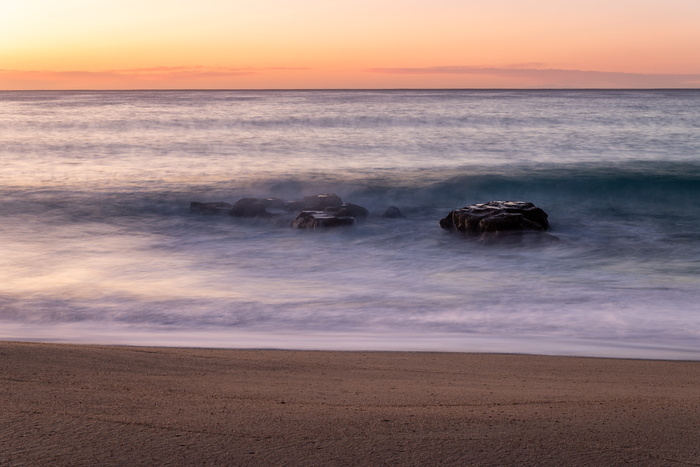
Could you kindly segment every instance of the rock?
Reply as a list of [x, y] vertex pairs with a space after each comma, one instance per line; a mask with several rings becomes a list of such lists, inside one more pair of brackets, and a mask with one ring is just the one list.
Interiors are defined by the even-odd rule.
[[337, 206], [341, 206], [343, 203], [342, 199], [336, 194], [319, 194], [317, 195], [307, 196], [302, 199], [304, 203], [306, 208], [310, 210], [322, 211], [327, 207]]
[[349, 226], [354, 225], [356, 221], [354, 217], [344, 216], [340, 216], [333, 213], [317, 211], [301, 211], [291, 223], [291, 227], [301, 229], [313, 229], [342, 226]]
[[450, 212], [447, 216], [440, 221], [440, 226], [446, 230], [456, 230], [467, 236], [479, 236], [484, 240], [489, 240], [507, 237], [507, 234], [526, 231], [545, 231], [549, 227], [548, 216], [544, 211], [533, 204], [528, 202], [500, 201], [491, 201], [486, 203], [470, 205]]
[[270, 217], [271, 215], [266, 209], [266, 205], [265, 200], [261, 200], [256, 198], [242, 198], [233, 205], [229, 212], [230, 216], [252, 218], [259, 217]]
[[269, 198], [261, 200], [260, 200], [265, 206], [268, 209], [286, 209], [287, 205], [287, 202], [279, 198]]
[[366, 217], [369, 215], [369, 211], [365, 208], [361, 206], [355, 204], [349, 203], [343, 203], [342, 205], [329, 207], [324, 209], [325, 212], [331, 212], [335, 213], [339, 216], [360, 217]]
[[279, 211], [301, 211], [292, 222], [292, 227], [310, 229], [328, 227], [354, 225], [357, 218], [369, 216], [369, 211], [364, 207], [350, 203], [344, 203], [338, 195], [329, 193], [315, 195], [306, 196], [300, 201], [288, 202], [278, 198], [242, 198], [232, 205], [227, 203], [204, 203], [194, 202], [189, 206], [192, 211], [207, 214], [222, 213], [227, 212], [232, 216], [242, 218], [266, 218], [277, 217], [286, 218], [285, 223], [289, 222], [289, 218]]
[[381, 217], [390, 218], [399, 218], [403, 217], [403, 215], [397, 206], [389, 206], [384, 212]]
[[327, 208], [336, 207], [340, 207], [343, 203], [342, 199], [336, 194], [325, 194], [312, 195], [304, 197], [302, 201], [291, 202], [287, 204], [287, 210], [318, 211], [323, 211]]
[[229, 212], [233, 206], [231, 204], [223, 202], [190, 202], [190, 211], [198, 213], [204, 215], [219, 215], [224, 214]]

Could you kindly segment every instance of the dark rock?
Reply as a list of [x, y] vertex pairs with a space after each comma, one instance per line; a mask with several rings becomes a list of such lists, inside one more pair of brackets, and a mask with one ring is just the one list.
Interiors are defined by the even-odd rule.
[[190, 202], [190, 211], [198, 213], [204, 215], [219, 215], [224, 214], [229, 212], [233, 206], [231, 204], [223, 202]]
[[342, 199], [338, 195], [334, 194], [319, 194], [317, 195], [307, 196], [302, 199], [306, 207], [311, 210], [323, 211], [326, 207], [339, 206], [343, 204]]
[[229, 212], [230, 216], [252, 218], [256, 217], [270, 217], [271, 215], [266, 209], [266, 205], [265, 200], [261, 200], [256, 198], [244, 198], [239, 200], [234, 204]]
[[361, 206], [355, 204], [349, 203], [344, 203], [338, 207], [330, 207], [323, 210], [329, 212], [336, 212], [338, 216], [361, 217], [366, 217], [369, 215], [369, 211], [365, 208]]
[[291, 210], [318, 211], [322, 211], [328, 208], [341, 206], [343, 203], [342, 199], [337, 194], [318, 194], [304, 197], [302, 201], [289, 202], [286, 209]]
[[268, 209], [286, 209], [287, 205], [287, 202], [281, 199], [277, 198], [268, 198], [266, 199], [260, 200], [265, 206]]
[[469, 236], [481, 236], [483, 240], [490, 239], [497, 239], [505, 237], [504, 233], [508, 233], [528, 231], [545, 231], [549, 226], [547, 214], [532, 203], [526, 202], [502, 201], [492, 201], [486, 203], [470, 205], [460, 209], [452, 211], [440, 221], [440, 226], [446, 230], [455, 230]]
[[384, 212], [381, 217], [390, 218], [399, 218], [403, 217], [403, 215], [397, 206], [389, 206]]
[[344, 203], [338, 195], [330, 193], [325, 193], [305, 197], [300, 201], [288, 202], [278, 198], [242, 198], [232, 205], [227, 203], [205, 203], [193, 202], [190, 207], [191, 211], [209, 214], [228, 212], [231, 216], [243, 218], [264, 218], [277, 217], [281, 220], [287, 218], [282, 222], [289, 223], [289, 218], [278, 210], [293, 211], [302, 211], [292, 222], [292, 227], [312, 229], [326, 227], [354, 225], [356, 218], [369, 216], [368, 210], [361, 206], [350, 203]]
[[301, 229], [312, 229], [332, 227], [343, 226], [349, 226], [354, 225], [356, 221], [355, 218], [347, 216], [342, 216], [332, 213], [317, 211], [301, 211], [291, 223], [291, 227]]
[[542, 226], [526, 218], [521, 213], [514, 213], [504, 212], [480, 219], [478, 227], [480, 232], [495, 232], [519, 230], [546, 230]]

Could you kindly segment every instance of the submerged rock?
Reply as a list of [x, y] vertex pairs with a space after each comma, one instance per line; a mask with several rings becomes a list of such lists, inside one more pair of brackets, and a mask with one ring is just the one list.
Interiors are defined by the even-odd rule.
[[339, 206], [333, 206], [325, 208], [324, 212], [334, 213], [340, 216], [348, 216], [357, 218], [360, 217], [365, 217], [369, 216], [369, 211], [365, 208], [361, 206], [355, 204], [349, 203], [344, 203]]
[[350, 203], [344, 203], [338, 195], [332, 194], [321, 194], [304, 197], [302, 201], [290, 203], [287, 206], [302, 210], [291, 223], [291, 227], [302, 229], [312, 229], [343, 226], [350, 226], [355, 224], [358, 217], [368, 217], [369, 211], [361, 206]]
[[356, 221], [354, 217], [346, 216], [341, 216], [333, 213], [318, 211], [301, 211], [291, 223], [291, 227], [301, 229], [313, 229], [354, 225]]
[[190, 202], [190, 211], [204, 215], [220, 215], [228, 213], [234, 206], [230, 204], [225, 202]]
[[267, 209], [286, 209], [287, 207], [287, 202], [279, 198], [267, 198], [265, 199], [261, 199], [260, 201], [264, 204]]
[[383, 212], [382, 217], [389, 218], [399, 218], [403, 217], [403, 215], [399, 208], [395, 206], [390, 206]]
[[[457, 231], [466, 236], [480, 237], [481, 240], [488, 242], [498, 242], [502, 240], [515, 241], [521, 241], [524, 236], [520, 235], [525, 232], [543, 232], [549, 228], [548, 216], [542, 209], [529, 202], [503, 201], [489, 201], [491, 202], [470, 205], [457, 210], [452, 211], [440, 221], [440, 226], [444, 229], [450, 231]], [[538, 241], [547, 240], [557, 241], [556, 237], [546, 234], [540, 237], [530, 237]]]
[[305, 196], [301, 201], [294, 201], [288, 202], [278, 198], [242, 198], [232, 205], [223, 202], [209, 203], [192, 202], [190, 206], [191, 211], [206, 214], [214, 214], [229, 213], [232, 217], [247, 218], [269, 218], [276, 217], [289, 225], [289, 218], [285, 212], [300, 211], [290, 225], [295, 228], [311, 229], [340, 226], [346, 226], [355, 224], [357, 218], [366, 217], [370, 214], [366, 208], [352, 203], [344, 203], [338, 195], [331, 193]]
[[270, 217], [271, 215], [266, 209], [267, 206], [265, 200], [261, 200], [256, 198], [242, 198], [235, 203], [230, 210], [229, 215], [236, 217], [244, 217], [248, 218], [261, 217]]
[[332, 193], [325, 193], [316, 195], [306, 196], [300, 201], [294, 201], [287, 204], [287, 209], [292, 211], [296, 210], [307, 211], [323, 211], [327, 208], [338, 207], [342, 205], [343, 203], [342, 199], [337, 195]]

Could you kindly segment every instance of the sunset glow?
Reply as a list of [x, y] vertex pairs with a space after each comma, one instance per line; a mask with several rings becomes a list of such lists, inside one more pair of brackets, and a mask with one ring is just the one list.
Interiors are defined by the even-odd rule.
[[628, 88], [700, 88], [700, 0], [631, 0], [571, 2], [498, 0], [489, 2], [394, 0], [379, 1], [263, 0], [251, 2], [216, 0], [186, 1], [85, 0], [0, 0], [0, 89], [152, 89], [417, 88]]

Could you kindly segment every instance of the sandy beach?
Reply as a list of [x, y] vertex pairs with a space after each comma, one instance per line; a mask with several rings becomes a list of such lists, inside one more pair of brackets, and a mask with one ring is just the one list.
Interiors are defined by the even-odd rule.
[[700, 362], [631, 360], [485, 354], [231, 350], [87, 346], [59, 344], [0, 342], [0, 465], [628, 465], [700, 465]]

